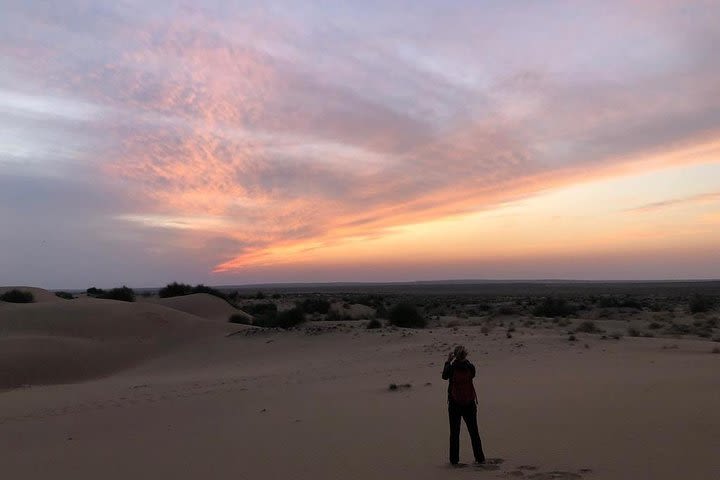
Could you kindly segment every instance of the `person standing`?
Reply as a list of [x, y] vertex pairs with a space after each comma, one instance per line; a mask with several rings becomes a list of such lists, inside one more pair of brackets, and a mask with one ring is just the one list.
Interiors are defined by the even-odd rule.
[[465, 422], [471, 440], [475, 462], [481, 464], [485, 463], [485, 456], [483, 451], [477, 423], [477, 396], [472, 382], [475, 375], [475, 367], [467, 358], [467, 349], [459, 344], [448, 356], [443, 369], [442, 378], [449, 381], [448, 388], [448, 409], [450, 429], [450, 462], [453, 466], [459, 463], [459, 438], [462, 418]]

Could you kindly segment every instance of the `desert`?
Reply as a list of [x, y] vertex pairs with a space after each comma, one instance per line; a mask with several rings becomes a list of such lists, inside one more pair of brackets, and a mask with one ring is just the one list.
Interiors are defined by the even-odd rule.
[[[720, 428], [717, 406], [720, 398], [717, 310], [692, 314], [682, 299], [689, 287], [668, 285], [665, 296], [647, 296], [642, 286], [611, 286], [631, 293], [597, 296], [596, 305], [633, 305], [593, 307], [554, 317], [529, 315], [525, 303], [547, 308], [545, 297], [524, 297], [522, 285], [489, 286], [483, 295], [483, 285], [382, 287], [345, 293], [315, 287], [316, 292], [232, 293], [235, 305], [205, 292], [160, 299], [155, 294], [129, 302], [80, 295], [72, 300], [59, 299], [49, 292], [33, 289], [37, 303], [0, 303], [1, 362], [0, 433], [4, 472], [10, 478], [47, 478], [49, 468], [54, 478], [199, 478], [432, 478], [629, 479], [712, 478], [720, 467], [716, 453]], [[440, 377], [445, 355], [456, 344], [465, 344], [477, 369], [478, 423], [489, 462], [474, 466], [465, 429], [461, 435], [461, 469], [447, 464], [446, 384]], [[329, 308], [336, 300], [351, 310], [353, 305], [383, 305], [388, 318], [399, 299], [419, 305], [425, 327], [398, 327], [385, 318], [337, 319]], [[285, 328], [252, 326], [257, 318], [245, 313], [246, 325], [217, 317], [274, 302], [313, 309], [300, 324]], [[566, 294], [570, 310], [608, 286], [555, 285], [552, 291]], [[715, 293], [717, 283], [690, 286]], [[647, 305], [665, 305], [671, 310], [654, 312]]]

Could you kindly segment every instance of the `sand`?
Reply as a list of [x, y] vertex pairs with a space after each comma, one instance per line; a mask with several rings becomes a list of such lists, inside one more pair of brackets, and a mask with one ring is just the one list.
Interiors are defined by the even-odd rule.
[[240, 310], [235, 308], [226, 301], [222, 299], [212, 295], [204, 293], [198, 293], [189, 295], [166, 298], [162, 298], [152, 297], [140, 300], [157, 304], [204, 318], [223, 322], [227, 322], [231, 315], [240, 315], [245, 317], [246, 319], [251, 320], [251, 316]]
[[[107, 374], [138, 363], [180, 345], [210, 335], [223, 335], [243, 328], [220, 323], [159, 305], [87, 298], [64, 300], [50, 294], [57, 299], [26, 304], [12, 304], [1, 301], [0, 314], [0, 389], [27, 384], [47, 384], [72, 382]], [[35, 292], [37, 299], [49, 298], [48, 292]]]
[[[72, 338], [86, 363], [100, 352], [83, 342], [137, 335], [165, 348], [109, 374], [69, 384], [36, 385], [0, 392], [0, 448], [3, 474], [8, 478], [107, 479], [148, 478], [195, 479], [199, 478], [400, 479], [484, 478], [573, 479], [712, 479], [720, 469], [717, 447], [720, 443], [720, 383], [717, 376], [720, 355], [710, 353], [715, 344], [710, 341], [626, 338], [616, 341], [578, 333], [578, 342], [569, 342], [563, 331], [518, 329], [510, 339], [499, 329], [484, 336], [479, 327], [437, 328], [419, 331], [398, 329], [365, 330], [363, 322], [311, 323], [296, 331], [274, 332], [250, 328], [228, 337], [224, 325], [159, 305], [87, 300], [87, 309], [108, 314], [107, 325], [93, 326], [88, 318], [70, 325], [42, 325], [40, 313], [33, 313], [24, 328], [6, 320], [7, 306], [0, 312], [3, 340], [13, 337], [22, 350], [53, 350], [53, 338]], [[450, 468], [447, 463], [446, 384], [439, 378], [446, 352], [457, 342], [465, 343], [477, 368], [478, 417], [486, 454], [503, 462], [488, 468]], [[173, 327], [171, 336], [159, 320], [151, 327], [129, 326], [124, 330], [112, 320], [136, 312], [158, 314]], [[473, 460], [464, 427], [461, 438], [461, 462]], [[76, 316], [60, 309], [53, 317], [68, 322]], [[388, 390], [389, 383], [412, 385], [395, 391]], [[202, 333], [187, 341], [187, 332]]]

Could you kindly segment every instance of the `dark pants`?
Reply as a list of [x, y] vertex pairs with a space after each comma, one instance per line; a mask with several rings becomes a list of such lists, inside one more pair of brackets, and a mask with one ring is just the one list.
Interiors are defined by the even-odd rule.
[[482, 449], [482, 445], [478, 430], [477, 421], [477, 408], [475, 404], [465, 405], [458, 405], [451, 402], [448, 405], [450, 429], [450, 462], [456, 465], [459, 461], [459, 439], [461, 424], [461, 419], [464, 419], [466, 425], [470, 436], [474, 455], [476, 461], [481, 462], [485, 462], [485, 457]]

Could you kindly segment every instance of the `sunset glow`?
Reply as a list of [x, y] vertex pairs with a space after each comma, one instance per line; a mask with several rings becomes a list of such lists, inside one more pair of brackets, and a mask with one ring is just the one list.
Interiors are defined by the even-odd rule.
[[132, 283], [141, 287], [176, 280], [222, 284], [298, 281], [385, 281], [466, 278], [560, 278], [599, 279], [718, 278], [720, 270], [720, 68], [715, 51], [720, 42], [719, 2], [604, 2], [590, 5], [571, 2], [418, 2], [327, 4], [315, 2], [177, 2], [160, 0], [102, 3], [4, 1], [0, 23], [0, 198], [2, 282], [60, 287]]

